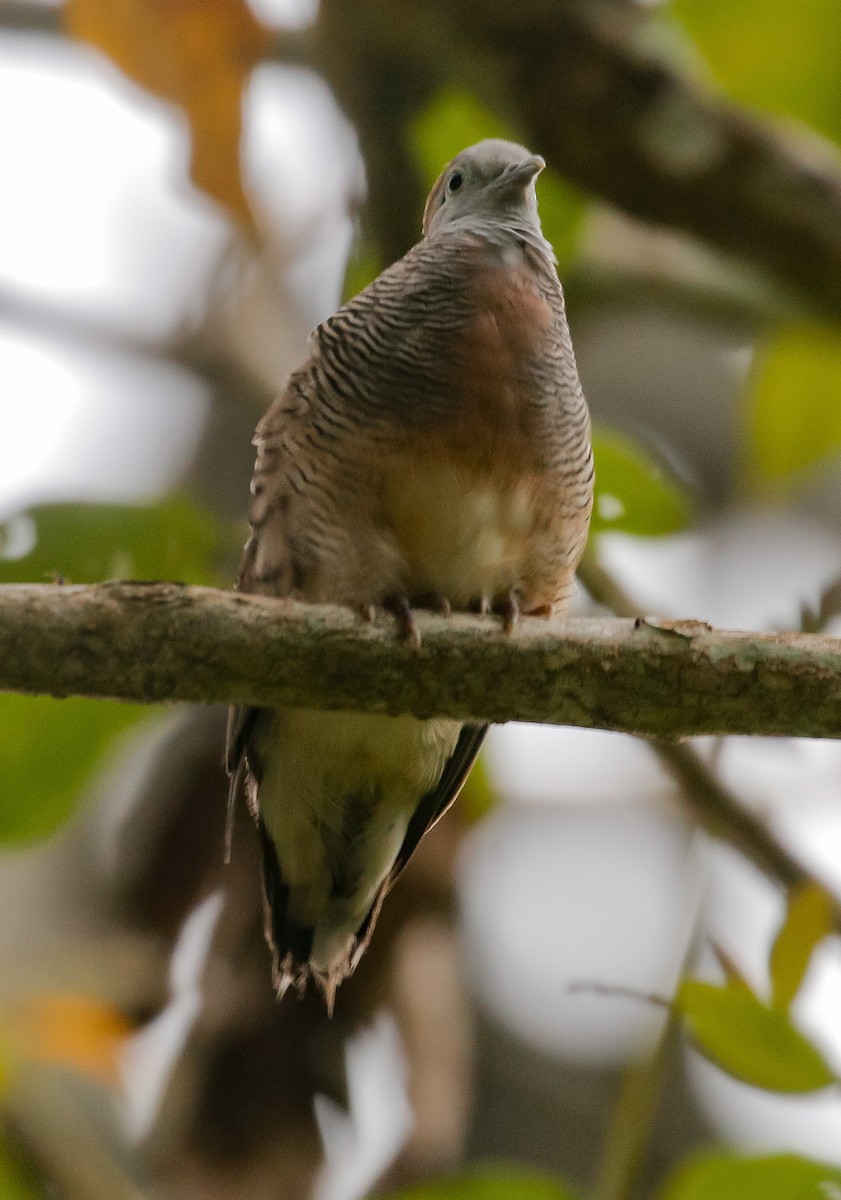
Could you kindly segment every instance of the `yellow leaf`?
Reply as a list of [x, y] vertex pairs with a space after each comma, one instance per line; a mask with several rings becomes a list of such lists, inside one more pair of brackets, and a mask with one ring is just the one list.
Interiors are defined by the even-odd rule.
[[814, 884], [805, 884], [793, 889], [790, 896], [786, 918], [775, 940], [770, 957], [770, 972], [772, 987], [772, 1005], [783, 1010], [788, 1009], [799, 991], [805, 977], [813, 951], [820, 941], [832, 932], [834, 927], [834, 906], [831, 898], [824, 889]]
[[117, 1079], [117, 1056], [123, 1042], [132, 1031], [132, 1026], [110, 1006], [82, 995], [54, 993], [29, 996], [18, 1004], [3, 1021], [10, 1041], [14, 1039], [16, 1057], [62, 1066], [69, 1066], [106, 1084], [114, 1084]]
[[243, 86], [253, 66], [265, 55], [273, 34], [258, 22], [244, 0], [66, 0], [65, 17], [70, 34], [99, 48], [127, 75], [145, 89], [181, 107], [188, 117], [193, 137], [192, 180], [247, 224], [253, 220], [240, 176], [241, 103]]
[[741, 988], [723, 987], [697, 980], [684, 979], [675, 998], [675, 1007], [683, 1018], [686, 1030], [699, 1051], [732, 1077], [766, 1090], [791, 1094], [817, 1091], [837, 1081], [821, 1053], [793, 1024], [784, 1011], [766, 1005]]
[[761, 491], [769, 485], [779, 486], [819, 461], [841, 451], [841, 336], [837, 329], [808, 326], [781, 329], [758, 355], [748, 386], [748, 471], [756, 488]]

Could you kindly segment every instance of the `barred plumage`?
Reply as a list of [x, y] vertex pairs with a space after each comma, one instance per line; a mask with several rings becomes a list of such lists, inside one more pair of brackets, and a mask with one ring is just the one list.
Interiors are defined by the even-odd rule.
[[[311, 334], [310, 355], [258, 426], [250, 519], [253, 533], [243, 559], [239, 586], [245, 590], [367, 607], [396, 597], [402, 610], [412, 598], [437, 596], [457, 607], [497, 605], [511, 625], [517, 611], [552, 613], [568, 603], [587, 532], [594, 483], [588, 413], [578, 377], [553, 255], [540, 230], [533, 184], [543, 162], [509, 142], [485, 142], [462, 153], [443, 173], [426, 204], [423, 241]], [[274, 952], [277, 989], [315, 977], [331, 1003], [337, 985], [354, 967], [370, 936], [380, 903], [425, 831], [454, 800], [485, 735], [483, 728], [450, 721], [307, 712], [233, 711], [227, 751], [233, 798], [243, 785], [263, 841], [267, 936]]]

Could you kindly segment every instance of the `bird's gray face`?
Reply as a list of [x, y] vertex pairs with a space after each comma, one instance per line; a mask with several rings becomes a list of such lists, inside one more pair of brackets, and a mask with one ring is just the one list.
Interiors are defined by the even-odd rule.
[[439, 231], [454, 221], [467, 217], [493, 222], [537, 222], [537, 204], [534, 184], [537, 176], [545, 165], [543, 158], [532, 154], [522, 146], [502, 140], [486, 140], [465, 150], [454, 159], [442, 173], [429, 196], [424, 210], [423, 227], [424, 236]]

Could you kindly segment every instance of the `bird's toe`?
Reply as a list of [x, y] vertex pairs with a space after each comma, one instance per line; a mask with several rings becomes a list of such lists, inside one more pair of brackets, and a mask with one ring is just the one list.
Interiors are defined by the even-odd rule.
[[507, 636], [512, 635], [520, 616], [520, 607], [517, 595], [512, 588], [495, 598], [492, 611], [502, 617], [504, 631]]
[[395, 617], [401, 637], [416, 648], [421, 647], [421, 637], [415, 621], [413, 609], [408, 597], [402, 594], [396, 594], [385, 597], [383, 607]]

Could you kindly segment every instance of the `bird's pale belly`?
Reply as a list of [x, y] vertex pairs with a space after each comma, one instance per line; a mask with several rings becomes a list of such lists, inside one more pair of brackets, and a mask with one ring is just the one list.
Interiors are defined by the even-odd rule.
[[528, 480], [507, 485], [434, 461], [417, 464], [392, 482], [386, 504], [389, 529], [395, 541], [403, 589], [410, 596], [432, 590], [446, 597], [458, 608], [475, 599], [490, 598], [516, 585], [523, 575], [528, 556], [533, 556], [536, 518], [533, 489]]
[[283, 877], [290, 889], [289, 908], [296, 920], [315, 928], [312, 961], [326, 971], [333, 957], [346, 952], [394, 861], [420, 797], [435, 786], [457, 740], [461, 723], [444, 719], [428, 720], [312, 710], [288, 710], [275, 713], [263, 729], [259, 751], [267, 766], [260, 788], [260, 813], [275, 844]]

